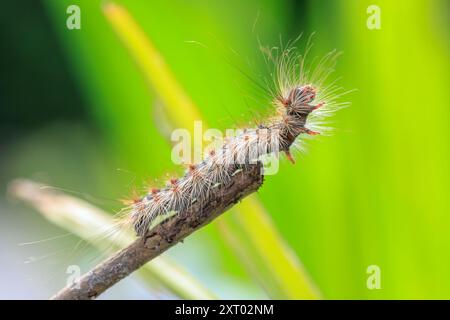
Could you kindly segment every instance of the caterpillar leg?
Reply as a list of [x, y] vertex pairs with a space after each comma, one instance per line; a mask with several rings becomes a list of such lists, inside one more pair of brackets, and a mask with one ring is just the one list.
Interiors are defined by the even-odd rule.
[[303, 132], [309, 135], [316, 135], [320, 134], [320, 132], [311, 130], [306, 128], [305, 129], [304, 127]]
[[313, 111], [321, 107], [326, 103], [323, 102], [321, 102], [316, 105], [311, 105], [311, 110]]
[[288, 160], [293, 164], [295, 164], [295, 160], [289, 150], [285, 151], [284, 151]]

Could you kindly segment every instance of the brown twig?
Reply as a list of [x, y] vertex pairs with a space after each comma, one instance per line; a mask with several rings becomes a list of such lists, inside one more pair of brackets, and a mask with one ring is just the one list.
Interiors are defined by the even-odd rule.
[[206, 201], [196, 202], [185, 211], [171, 217], [154, 228], [144, 237], [136, 239], [132, 244], [118, 252], [81, 277], [77, 282], [64, 288], [50, 299], [56, 300], [65, 299], [79, 300], [86, 299], [94, 299], [117, 282], [129, 275], [147, 262], [158, 256], [194, 232], [210, 222], [246, 196], [258, 189], [263, 183], [262, 169], [260, 164], [247, 166], [233, 176], [230, 183], [225, 186], [215, 188], [208, 195]]

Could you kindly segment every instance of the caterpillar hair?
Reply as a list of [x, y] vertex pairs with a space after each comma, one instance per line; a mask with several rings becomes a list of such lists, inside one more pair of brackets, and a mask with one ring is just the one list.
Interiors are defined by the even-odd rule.
[[[164, 188], [152, 188], [149, 193], [134, 200], [126, 209], [122, 223], [133, 228], [139, 237], [145, 236], [157, 218], [170, 214], [185, 214], [195, 202], [206, 202], [213, 193], [222, 188], [229, 188], [232, 181], [231, 177], [249, 166], [255, 165], [262, 156], [284, 152], [289, 160], [294, 163], [291, 149], [303, 141], [303, 137], [329, 133], [331, 128], [327, 124], [327, 119], [347, 104], [335, 101], [344, 93], [334, 80], [326, 85], [327, 80], [333, 71], [338, 54], [334, 51], [317, 60], [315, 66], [307, 68], [305, 60], [306, 53], [302, 55], [297, 54], [294, 47], [289, 46], [283, 50], [273, 49], [265, 51], [275, 68], [272, 74], [274, 84], [270, 93], [272, 97], [272, 115], [255, 128], [243, 128], [239, 134], [225, 139], [222, 145], [208, 151], [203, 161], [188, 165], [187, 169], [182, 177], [170, 179]], [[308, 44], [306, 52], [311, 48]]]

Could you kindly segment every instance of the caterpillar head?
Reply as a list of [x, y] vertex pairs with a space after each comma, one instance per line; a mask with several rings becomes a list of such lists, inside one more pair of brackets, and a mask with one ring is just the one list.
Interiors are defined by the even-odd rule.
[[288, 113], [292, 114], [307, 115], [317, 107], [311, 104], [316, 97], [316, 89], [311, 85], [307, 85], [303, 86], [298, 86], [291, 90], [289, 94], [287, 99], [284, 104], [288, 112]]
[[285, 116], [283, 116], [283, 120], [280, 135], [282, 143], [280, 149], [286, 153], [291, 161], [295, 162], [289, 152], [290, 147], [298, 135], [302, 133], [313, 135], [317, 134], [320, 132], [313, 131], [305, 127], [308, 116], [311, 112], [323, 105], [323, 103], [312, 105], [316, 97], [316, 90], [314, 86], [310, 85], [305, 85], [303, 86], [297, 86], [290, 90], [289, 93], [285, 99], [279, 99], [283, 105], [285, 110]]
[[314, 86], [310, 85], [305, 85], [303, 86], [298, 86], [290, 90], [287, 99], [283, 99], [282, 102], [286, 110], [285, 111], [287, 116], [295, 119], [296, 127], [303, 127], [306, 123], [307, 118], [310, 113], [324, 104], [321, 103], [314, 105], [313, 102], [316, 97], [316, 90]]

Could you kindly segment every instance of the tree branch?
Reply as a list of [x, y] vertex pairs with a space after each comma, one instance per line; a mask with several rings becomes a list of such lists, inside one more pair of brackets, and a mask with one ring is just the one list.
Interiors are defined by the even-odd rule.
[[194, 232], [210, 222], [246, 196], [256, 191], [263, 183], [262, 167], [259, 163], [255, 165], [248, 165], [240, 171], [233, 175], [230, 183], [224, 186], [215, 188], [209, 193], [205, 200], [196, 202], [186, 210], [171, 217], [155, 227], [144, 237], [136, 239], [132, 244], [118, 252], [81, 277], [77, 282], [63, 289], [51, 298], [55, 300], [66, 299], [71, 300], [94, 299], [116, 283], [138, 269], [147, 262], [158, 256]]

